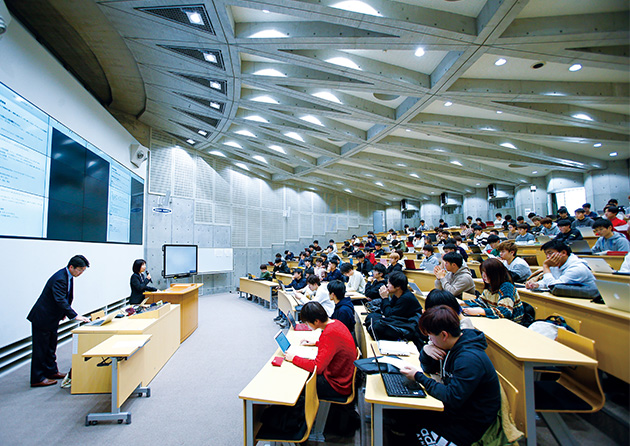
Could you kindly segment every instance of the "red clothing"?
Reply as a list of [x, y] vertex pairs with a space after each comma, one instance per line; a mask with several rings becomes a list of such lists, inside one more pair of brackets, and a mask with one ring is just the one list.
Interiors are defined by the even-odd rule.
[[293, 363], [297, 366], [310, 372], [317, 366], [317, 373], [322, 374], [334, 390], [343, 395], [349, 395], [352, 391], [352, 380], [354, 372], [354, 362], [356, 358], [356, 349], [354, 340], [346, 326], [342, 323], [335, 320], [331, 320], [321, 333], [318, 343], [318, 352], [317, 356], [314, 360], [302, 358], [297, 356], [293, 358]]

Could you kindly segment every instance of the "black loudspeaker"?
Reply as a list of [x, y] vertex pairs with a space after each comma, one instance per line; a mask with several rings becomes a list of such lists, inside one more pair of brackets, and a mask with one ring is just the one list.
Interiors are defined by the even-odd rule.
[[494, 184], [489, 184], [487, 189], [488, 191], [488, 197], [490, 198], [494, 198], [496, 195], [496, 189]]
[[404, 199], [400, 201], [401, 211], [406, 211], [407, 209], [407, 201], [408, 200]]
[[441, 202], [442, 205], [446, 205], [448, 202], [448, 197], [447, 193], [443, 192], [440, 196]]

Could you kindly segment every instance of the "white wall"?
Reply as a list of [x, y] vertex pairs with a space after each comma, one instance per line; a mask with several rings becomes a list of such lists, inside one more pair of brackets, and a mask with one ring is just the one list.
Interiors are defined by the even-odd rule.
[[586, 200], [592, 204], [592, 210], [601, 211], [610, 198], [616, 198], [619, 202], [619, 204], [627, 206], [629, 202], [628, 197], [630, 194], [630, 167], [629, 160], [621, 160], [617, 162], [608, 162], [606, 169], [592, 171], [584, 175], [584, 186], [586, 190]]
[[[25, 318], [39, 295], [50, 275], [67, 264], [70, 257], [75, 254], [84, 254], [93, 265], [76, 282], [74, 307], [77, 312], [84, 313], [129, 295], [129, 280], [133, 259], [143, 257], [143, 246], [12, 239], [0, 239], [0, 267], [3, 291], [0, 297], [0, 347], [21, 339], [30, 335], [30, 324]], [[135, 140], [69, 73], [14, 20], [9, 24], [7, 32], [0, 38], [0, 81], [127, 167], [133, 167], [129, 161], [129, 147]], [[145, 179], [146, 166], [140, 169], [131, 169]], [[0, 1], [0, 11], [4, 17], [9, 17], [3, 5]]]

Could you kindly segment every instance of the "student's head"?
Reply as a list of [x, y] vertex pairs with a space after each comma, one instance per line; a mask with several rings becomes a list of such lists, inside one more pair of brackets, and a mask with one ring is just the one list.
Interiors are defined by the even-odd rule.
[[373, 268], [373, 275], [375, 279], [380, 280], [384, 277], [387, 271], [386, 266], [381, 263], [377, 263]]
[[500, 243], [496, 249], [500, 252], [500, 257], [504, 260], [511, 261], [517, 254], [518, 250], [518, 246], [511, 240], [507, 240]]
[[467, 216], [466, 221], [467, 219], [468, 224], [471, 224], [473, 220], [473, 217], [471, 216]]
[[451, 292], [444, 290], [437, 289], [433, 289], [427, 296], [425, 302], [425, 311], [430, 309], [441, 305], [445, 305], [451, 308], [459, 315], [462, 311], [461, 307], [455, 297]]
[[460, 228], [463, 230], [467, 229], [470, 226], [467, 223], [463, 222], [461, 223], [460, 224]]
[[268, 270], [268, 264], [262, 263], [264, 264], [261, 264], [259, 268], [261, 272], [264, 272]]
[[501, 219], [502, 217], [502, 213], [496, 213], [495, 216], [497, 219]]
[[316, 245], [317, 247], [319, 243], [318, 240], [314, 240], [313, 243], [314, 248]]
[[542, 218], [538, 216], [535, 216], [531, 218], [531, 219], [534, 225], [535, 226], [537, 227], [541, 225], [541, 222]]
[[475, 235], [479, 235], [481, 234], [483, 230], [481, 226], [476, 224], [472, 226], [473, 231]]
[[143, 259], [137, 259], [133, 262], [132, 269], [135, 274], [139, 274], [145, 270], [146, 268], [146, 261]]
[[553, 222], [551, 218], [547, 217], [546, 217], [541, 220], [541, 223], [545, 228], [550, 229], [552, 226]]
[[312, 262], [312, 259], [309, 257], [304, 259], [304, 262], [307, 267], [311, 266]]
[[275, 256], [275, 258], [280, 258], [282, 257], [281, 253], [276, 253]]
[[498, 236], [499, 235], [499, 231], [496, 229], [491, 229], [489, 232], [490, 234]]
[[329, 245], [334, 245], [335, 243], [336, 242], [332, 239], [329, 240]]
[[382, 245], [383, 244], [379, 241], [378, 240], [375, 244], [375, 248], [377, 249], [381, 249]]
[[611, 198], [608, 202], [608, 204], [615, 206], [618, 206], [618, 200], [613, 198]]
[[400, 259], [400, 257], [398, 253], [396, 252], [391, 252], [388, 257], [390, 264], [393, 264], [397, 263]]
[[576, 219], [581, 220], [583, 220], [585, 217], [585, 211], [583, 208], [579, 208], [574, 211], [574, 212]]
[[463, 241], [462, 237], [460, 236], [454, 236], [453, 239], [455, 242], [458, 247]]
[[463, 263], [463, 257], [457, 252], [450, 252], [446, 254], [442, 257], [444, 262], [444, 266], [446, 270], [453, 273], [458, 271], [462, 267]]
[[274, 264], [277, 265], [281, 265], [283, 261], [281, 257], [276, 257], [274, 261]]
[[336, 302], [341, 301], [345, 297], [345, 293], [346, 289], [344, 282], [340, 280], [334, 280], [329, 282], [327, 286], [328, 291], [330, 296], [330, 299]]
[[562, 207], [558, 209], [558, 215], [562, 218], [564, 219], [565, 218], [568, 216], [568, 212], [567, 208], [563, 207]]
[[554, 239], [542, 245], [541, 250], [544, 251], [547, 258], [556, 253], [558, 253], [561, 255], [560, 260], [560, 266], [564, 264], [572, 252], [570, 247], [568, 245], [561, 241]]
[[512, 283], [511, 277], [505, 265], [500, 260], [493, 258], [482, 261], [480, 269], [483, 280], [492, 293], [498, 292], [502, 284], [506, 282]]
[[582, 207], [585, 211], [585, 212], [589, 213], [591, 208], [591, 204], [589, 203], [584, 203], [582, 206]]
[[334, 271], [338, 266], [339, 265], [339, 261], [337, 258], [333, 258], [329, 260], [329, 269], [330, 271]]
[[448, 243], [444, 245], [443, 248], [444, 253], [457, 252], [457, 247], [456, 245], [451, 243]]
[[425, 221], [424, 220], [420, 220], [420, 225], [424, 225], [425, 223]]
[[482, 222], [483, 224], [483, 220], [480, 218], [476, 218], [476, 220], [474, 220], [478, 223], [477, 224], [481, 225]]
[[517, 225], [517, 229], [520, 235], [524, 235], [527, 233], [528, 229], [528, 225], [524, 223], [523, 224], [519, 224]]
[[536, 213], [532, 212], [531, 212], [528, 214], [528, 218], [531, 219], [536, 216]]
[[571, 231], [571, 221], [566, 219], [562, 219], [557, 222], [557, 225], [559, 229], [562, 233], [567, 233]]
[[316, 257], [315, 260], [315, 264], [317, 267], [321, 267], [323, 263], [323, 259], [320, 257]]
[[510, 232], [514, 232], [516, 230], [517, 224], [513, 222], [510, 222], [508, 225], [508, 231]]
[[460, 321], [458, 315], [451, 307], [444, 305], [439, 305], [429, 309], [423, 313], [419, 321], [419, 329], [424, 335], [429, 337], [430, 341], [436, 346], [444, 350], [450, 350], [457, 341], [461, 335]]
[[407, 225], [406, 223], [404, 226], [404, 229], [408, 229], [409, 227], [408, 223]]
[[408, 289], [408, 280], [405, 274], [401, 271], [395, 271], [388, 276], [388, 291], [395, 294], [399, 295]]
[[68, 270], [73, 277], [77, 277], [81, 275], [90, 264], [86, 257], [82, 255], [74, 255], [68, 262], [67, 266]]
[[293, 271], [293, 278], [296, 280], [301, 280], [303, 277], [303, 270], [300, 268], [295, 268]]
[[620, 210], [617, 206], [611, 206], [613, 205], [605, 207], [604, 212], [605, 216], [610, 220], [616, 217]]
[[343, 263], [340, 267], [340, 272], [345, 276], [349, 277], [353, 275], [354, 273], [354, 269], [352, 264], [345, 262], [347, 263]]
[[285, 250], [284, 253], [286, 255], [287, 255], [291, 252], [289, 250]]
[[613, 226], [611, 221], [603, 218], [599, 218], [594, 221], [592, 228], [597, 235], [601, 237], [609, 238], [613, 233]]
[[444, 221], [443, 219], [439, 219], [439, 223], [441, 224], [445, 222]]
[[326, 323], [329, 319], [327, 314], [324, 308], [319, 302], [315, 301], [310, 301], [305, 304], [300, 311], [300, 319], [306, 323], [310, 326], [317, 323]]
[[343, 242], [344, 250], [345, 248], [350, 246], [350, 242], [349, 241], [345, 241]]
[[433, 246], [430, 244], [425, 244], [423, 248], [423, 253], [424, 253], [426, 257], [431, 257], [433, 254], [435, 250], [434, 246]]
[[498, 247], [496, 246], [500, 243], [500, 239], [498, 235], [492, 234], [490, 236], [489, 234], [487, 241], [490, 246], [494, 249]]
[[506, 214], [505, 218], [508, 222], [512, 220], [512, 216], [510, 214]]

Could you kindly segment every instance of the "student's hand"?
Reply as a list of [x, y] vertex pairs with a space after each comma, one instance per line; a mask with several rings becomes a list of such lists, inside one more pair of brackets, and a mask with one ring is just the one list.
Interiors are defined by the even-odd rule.
[[90, 322], [90, 319], [86, 317], [79, 315], [77, 315], [74, 319], [80, 322]]
[[434, 267], [434, 271], [433, 272], [437, 279], [442, 279], [446, 276], [446, 272], [442, 266], [440, 265], [438, 265]]
[[316, 344], [316, 343], [307, 339], [304, 339], [300, 341], [300, 345], [305, 346], [315, 346]]
[[485, 312], [483, 308], [469, 308], [467, 307], [462, 309], [463, 314], [469, 316], [481, 316], [485, 315]]
[[525, 283], [525, 287], [528, 289], [533, 290], [537, 289], [539, 286], [539, 284], [534, 280], [530, 280]]
[[446, 352], [440, 348], [432, 344], [427, 344], [423, 347], [423, 351], [430, 357], [438, 361], [444, 359], [446, 356]]
[[543, 263], [543, 268], [544, 266], [551, 267], [555, 267], [559, 266], [561, 261], [562, 255], [562, 253], [557, 252], [553, 252]]
[[286, 353], [284, 356], [284, 359], [289, 362], [292, 362], [295, 356], [295, 355], [290, 353]]
[[389, 297], [389, 294], [386, 286], [384, 285], [382, 285], [379, 289], [379, 295], [384, 299]]
[[411, 366], [405, 366], [399, 369], [400, 373], [410, 380], [414, 381], [415, 379], [415, 375], [417, 372], [419, 370]]

